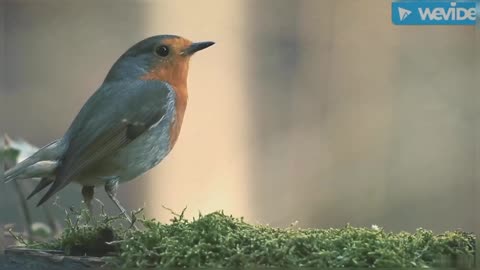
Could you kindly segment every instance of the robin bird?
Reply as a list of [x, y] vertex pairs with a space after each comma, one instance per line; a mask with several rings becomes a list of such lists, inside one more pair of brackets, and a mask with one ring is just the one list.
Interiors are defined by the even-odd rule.
[[36, 206], [41, 205], [71, 182], [75, 182], [81, 185], [84, 202], [91, 212], [94, 187], [103, 185], [108, 196], [125, 216], [130, 219], [116, 197], [119, 183], [131, 180], [151, 169], [164, 159], [172, 149], [176, 142], [180, 132], [188, 98], [187, 83], [189, 60], [193, 54], [214, 44], [214, 42], [192, 42], [182, 37], [171, 35], [159, 35], [142, 40], [130, 48], [114, 63], [102, 84], [84, 105], [63, 137], [48, 144], [12, 168], [5, 172], [5, 182], [18, 179], [42, 178], [28, 198], [49, 187]]

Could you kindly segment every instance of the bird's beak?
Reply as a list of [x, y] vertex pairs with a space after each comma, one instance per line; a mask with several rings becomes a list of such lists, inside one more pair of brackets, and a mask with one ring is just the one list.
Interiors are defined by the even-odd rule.
[[183, 54], [186, 55], [192, 55], [196, 52], [202, 50], [211, 46], [216, 43], [209, 41], [205, 41], [207, 42], [198, 42], [192, 43], [189, 47], [185, 49]]

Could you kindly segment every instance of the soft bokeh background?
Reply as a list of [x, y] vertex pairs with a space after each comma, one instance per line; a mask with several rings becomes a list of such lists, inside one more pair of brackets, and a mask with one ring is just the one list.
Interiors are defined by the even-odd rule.
[[[479, 31], [473, 26], [394, 26], [391, 22], [390, 0], [353, 0], [141, 1], [4, 1], [0, 4], [0, 132], [23, 138], [37, 145], [43, 145], [62, 135], [84, 102], [98, 87], [112, 64], [129, 46], [148, 36], [165, 33], [177, 34], [196, 41], [213, 40], [217, 45], [196, 55], [191, 64], [189, 80], [190, 99], [181, 135], [174, 151], [158, 166], [139, 179], [120, 186], [119, 196], [130, 210], [145, 206], [149, 216], [165, 221], [171, 216], [161, 205], [180, 211], [187, 205], [189, 216], [221, 209], [250, 221], [285, 226], [297, 220], [302, 227], [321, 227], [377, 224], [391, 230], [412, 230], [420, 226], [440, 231], [459, 228], [475, 232], [480, 227], [479, 140]], [[0, 184], [0, 223], [21, 222], [15, 197], [11, 186]], [[78, 186], [71, 186], [60, 193], [61, 204], [79, 206], [81, 198]], [[111, 206], [100, 188], [97, 192], [102, 201]]]

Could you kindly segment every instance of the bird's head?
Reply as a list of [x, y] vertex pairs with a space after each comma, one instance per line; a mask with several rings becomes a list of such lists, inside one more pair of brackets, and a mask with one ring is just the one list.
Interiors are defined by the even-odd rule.
[[192, 42], [182, 37], [171, 35], [160, 35], [145, 39], [139, 42], [126, 51], [117, 61], [113, 66], [106, 78], [106, 81], [123, 79], [142, 80], [158, 80], [167, 82], [174, 86], [186, 83], [188, 72], [188, 66], [190, 58], [193, 54], [214, 44], [214, 42]]

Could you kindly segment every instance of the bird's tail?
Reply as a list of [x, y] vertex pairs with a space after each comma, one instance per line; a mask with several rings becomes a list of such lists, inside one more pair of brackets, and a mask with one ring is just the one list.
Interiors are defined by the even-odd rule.
[[45, 177], [46, 178], [42, 178], [41, 180], [30, 194], [29, 196], [28, 194], [27, 200], [28, 200], [33, 196], [48, 186], [54, 182], [54, 179]]
[[59, 160], [63, 153], [63, 149], [62, 145], [61, 140], [56, 140], [40, 149], [32, 155], [5, 172], [4, 179], [5, 183], [9, 182], [13, 180], [21, 179], [38, 178], [49, 178], [54, 175], [56, 167], [58, 166]]

